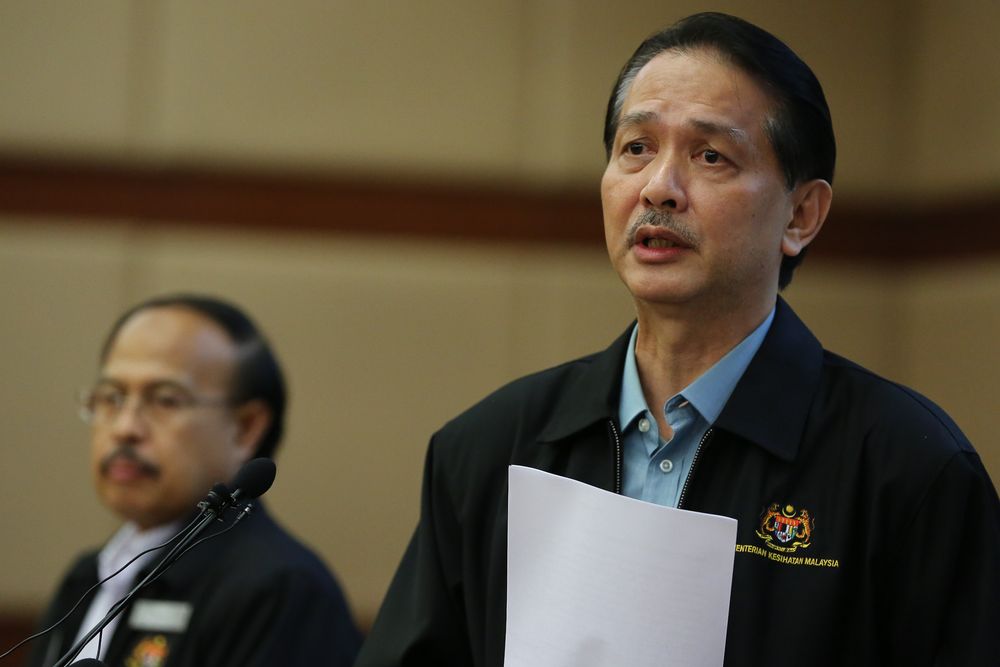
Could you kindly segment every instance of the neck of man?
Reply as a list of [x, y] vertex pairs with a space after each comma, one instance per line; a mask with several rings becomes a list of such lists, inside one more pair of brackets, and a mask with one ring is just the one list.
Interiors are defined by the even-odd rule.
[[662, 413], [662, 407], [669, 398], [685, 388], [709, 369], [762, 323], [774, 307], [776, 300], [776, 291], [751, 302], [694, 306], [690, 304], [658, 304], [636, 301], [639, 328], [635, 353], [640, 380], [647, 405], [653, 413], [665, 438], [671, 436]]

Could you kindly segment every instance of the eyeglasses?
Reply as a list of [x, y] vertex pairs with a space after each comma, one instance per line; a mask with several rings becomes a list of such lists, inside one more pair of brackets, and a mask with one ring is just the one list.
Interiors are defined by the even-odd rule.
[[[135, 396], [138, 400], [137, 413], [152, 423], [163, 424], [175, 419], [182, 413], [192, 409], [204, 407], [220, 407], [230, 405], [230, 399], [222, 397], [198, 397], [185, 388], [172, 382], [161, 382], [147, 386]], [[131, 394], [115, 384], [99, 383], [94, 387], [80, 390], [78, 398], [80, 419], [89, 424], [106, 424], [116, 419], [126, 407]]]

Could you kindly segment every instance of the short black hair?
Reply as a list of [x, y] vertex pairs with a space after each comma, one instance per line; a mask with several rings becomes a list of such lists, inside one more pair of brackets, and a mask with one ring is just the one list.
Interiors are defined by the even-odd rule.
[[232, 382], [230, 401], [237, 406], [252, 400], [262, 400], [271, 410], [271, 423], [258, 444], [255, 457], [273, 457], [283, 435], [287, 393], [285, 379], [280, 365], [268, 341], [247, 314], [233, 304], [214, 297], [194, 294], [171, 294], [149, 298], [129, 308], [116, 320], [104, 341], [100, 352], [99, 361], [103, 365], [119, 332], [128, 320], [138, 313], [149, 309], [174, 307], [192, 310], [208, 318], [222, 328], [238, 348], [238, 359]]
[[[707, 12], [692, 15], [649, 37], [640, 45], [622, 69], [611, 92], [605, 117], [604, 140], [607, 158], [610, 159], [621, 112], [627, 92], [639, 71], [651, 60], [662, 52], [670, 50], [688, 51], [700, 48], [711, 49], [755, 79], [773, 99], [775, 108], [764, 129], [777, 157], [789, 189], [809, 180], [822, 179], [832, 184], [836, 158], [836, 147], [830, 112], [821, 85], [812, 71], [786, 44], [770, 33], [740, 18], [721, 13]], [[783, 256], [779, 278], [779, 289], [790, 283], [795, 267], [804, 259], [805, 248], [796, 257]]]

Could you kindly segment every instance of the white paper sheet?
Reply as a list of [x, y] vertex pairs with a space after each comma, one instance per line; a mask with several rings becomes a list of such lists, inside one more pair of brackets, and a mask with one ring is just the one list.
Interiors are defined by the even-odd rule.
[[566, 478], [519, 466], [509, 467], [508, 586], [505, 667], [720, 667], [723, 662], [736, 537], [736, 519], [667, 508], [624, 497]]

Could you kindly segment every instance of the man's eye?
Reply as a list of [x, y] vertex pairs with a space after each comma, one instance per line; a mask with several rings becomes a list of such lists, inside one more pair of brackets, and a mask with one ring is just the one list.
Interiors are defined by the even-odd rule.
[[167, 410], [175, 410], [185, 405], [187, 401], [184, 396], [170, 392], [159, 392], [153, 394], [150, 398], [150, 402], [157, 408]]
[[631, 142], [626, 145], [626, 152], [631, 155], [641, 155], [645, 150], [645, 146], [640, 142]]
[[708, 149], [704, 151], [703, 155], [706, 162], [710, 164], [717, 164], [722, 158], [721, 154], [716, 151]]
[[102, 389], [92, 392], [92, 400], [95, 406], [116, 407], [124, 403], [125, 397], [122, 392], [112, 389]]

